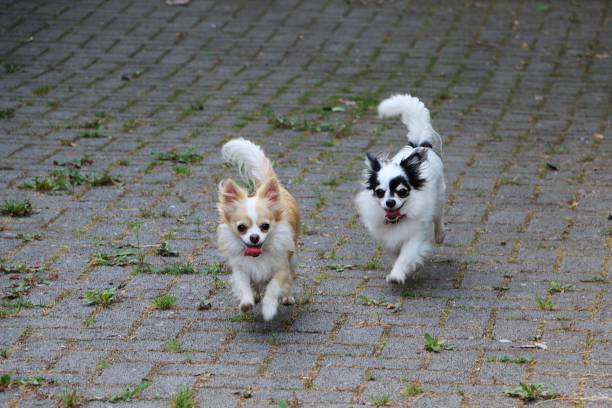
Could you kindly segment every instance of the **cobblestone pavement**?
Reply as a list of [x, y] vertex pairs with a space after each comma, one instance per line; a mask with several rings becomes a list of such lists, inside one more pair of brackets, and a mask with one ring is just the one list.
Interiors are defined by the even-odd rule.
[[[7, 0], [2, 4], [0, 47], [0, 199], [31, 199], [33, 214], [26, 217], [0, 216], [0, 306], [0, 375], [0, 406], [51, 406], [74, 391], [86, 407], [108, 406], [114, 394], [119, 406], [166, 407], [183, 386], [202, 407], [309, 406], [520, 407], [528, 403], [504, 394], [524, 381], [560, 393], [541, 406], [609, 406], [612, 395], [612, 314], [609, 271], [612, 242], [611, 106], [612, 28], [610, 1], [406, 1], [192, 1], [188, 7], [169, 7], [161, 0], [35, 1]], [[263, 145], [284, 182], [299, 200], [304, 218], [296, 307], [284, 307], [278, 320], [265, 324], [258, 313], [241, 315], [227, 285], [229, 277], [215, 246], [217, 181], [236, 173], [220, 164], [219, 149], [224, 141], [242, 135]], [[373, 109], [382, 98], [396, 92], [411, 92], [431, 106], [435, 128], [443, 135], [449, 199], [446, 209], [447, 239], [418, 277], [399, 288], [383, 281], [392, 261], [373, 245], [356, 216], [352, 198], [359, 187], [364, 152], [395, 151], [406, 142], [400, 121], [379, 121]], [[426, 332], [445, 340], [439, 353], [424, 350]], [[538, 343], [548, 348], [517, 348]]]

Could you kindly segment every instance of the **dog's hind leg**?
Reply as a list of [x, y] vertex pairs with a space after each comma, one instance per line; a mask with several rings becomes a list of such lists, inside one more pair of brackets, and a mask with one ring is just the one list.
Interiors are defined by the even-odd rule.
[[292, 294], [291, 287], [292, 281], [297, 275], [296, 271], [298, 262], [297, 260], [297, 256], [295, 253], [291, 253], [289, 257], [289, 263], [290, 275], [291, 276], [287, 277], [288, 282], [285, 286], [284, 291], [282, 295], [281, 303], [284, 305], [291, 305], [295, 304], [295, 300]]

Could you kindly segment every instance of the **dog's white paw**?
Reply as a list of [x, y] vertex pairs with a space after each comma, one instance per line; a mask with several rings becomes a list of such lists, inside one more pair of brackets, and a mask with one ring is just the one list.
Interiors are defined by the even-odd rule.
[[282, 298], [281, 303], [288, 306], [293, 305], [295, 304], [295, 300], [293, 296], [286, 296]]
[[400, 284], [400, 285], [404, 283], [406, 279], [406, 275], [404, 274], [393, 271], [388, 275], [387, 274], [386, 279], [387, 283], [392, 284]]
[[264, 297], [262, 304], [262, 311], [263, 317], [265, 321], [269, 321], [271, 320], [276, 316], [278, 307], [278, 302], [277, 300], [273, 300], [267, 299]]

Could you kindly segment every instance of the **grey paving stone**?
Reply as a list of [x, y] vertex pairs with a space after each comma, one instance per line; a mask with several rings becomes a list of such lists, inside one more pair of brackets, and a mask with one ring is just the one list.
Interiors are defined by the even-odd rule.
[[59, 371], [80, 372], [84, 370], [89, 371], [93, 371], [98, 363], [104, 358], [106, 357], [107, 353], [101, 352], [87, 352], [75, 352], [64, 355], [55, 365], [55, 369]]
[[[609, 280], [611, 176], [609, 170], [610, 53], [609, 4], [600, 0], [577, 4], [565, 0], [546, 6], [524, 2], [387, 2], [373, 1], [260, 3], [216, 0], [191, 2], [185, 7], [116, 0], [48, 3], [30, 0], [6, 3], [0, 39], [0, 92], [0, 199], [28, 198], [35, 209], [30, 217], [0, 216], [0, 264], [17, 261], [45, 269], [36, 275], [0, 272], [0, 372], [47, 376], [57, 381], [21, 396], [20, 406], [46, 405], [63, 389], [74, 385], [89, 399], [85, 406], [105, 406], [103, 399], [148, 375], [153, 382], [145, 398], [118, 406], [169, 406], [169, 396], [181, 383], [195, 384], [201, 406], [276, 406], [281, 398], [309, 407], [372, 406], [368, 394], [389, 394], [396, 406], [515, 406], [518, 402], [504, 395], [504, 389], [524, 381], [540, 381], [570, 397], [608, 395], [607, 369], [611, 361]], [[282, 183], [298, 198], [304, 227], [299, 246], [299, 275], [295, 284], [297, 307], [282, 307], [275, 322], [263, 322], [258, 305], [254, 319], [240, 319], [227, 274], [168, 275], [136, 273], [131, 265], [91, 265], [91, 255], [129, 245], [142, 247], [145, 261], [157, 266], [189, 261], [205, 273], [206, 265], [223, 261], [216, 248], [217, 182], [238, 175], [222, 164], [219, 147], [231, 137], [250, 137], [266, 150]], [[407, 142], [401, 121], [376, 118], [376, 104], [387, 95], [408, 92], [417, 96], [430, 108], [434, 128], [441, 134], [449, 201], [445, 207], [447, 236], [417, 276], [402, 286], [389, 286], [384, 279], [394, 260], [388, 253], [378, 258], [376, 245], [356, 217], [352, 198], [360, 188], [365, 152], [394, 152]], [[37, 192], [19, 187], [33, 177], [68, 168], [60, 162], [81, 160], [80, 173], [107, 172], [121, 180], [106, 186], [79, 185], [64, 191]], [[188, 165], [191, 175], [177, 175], [177, 162], [156, 160], [156, 153], [192, 149], [204, 158]], [[109, 306], [84, 306], [85, 290], [118, 287], [119, 297]], [[432, 355], [423, 349], [424, 332], [445, 338], [455, 349]], [[431, 391], [413, 400], [401, 394], [402, 378], [423, 383]], [[153, 310], [150, 299], [166, 291], [178, 298], [174, 309]], [[488, 356], [536, 358], [532, 366], [486, 362]], [[177, 259], [156, 256], [156, 246], [165, 239], [181, 254]], [[278, 125], [279, 114], [313, 127], [306, 131]], [[341, 134], [315, 129], [326, 122], [348, 125]], [[401, 306], [401, 310], [364, 304], [362, 296]], [[551, 280], [574, 286], [563, 293], [547, 293]], [[550, 296], [555, 310], [540, 310], [535, 296]], [[186, 352], [166, 352], [165, 341], [177, 338]], [[516, 349], [536, 339], [547, 344], [548, 350]], [[13, 389], [0, 394], [0, 405], [15, 404]], [[42, 307], [10, 305], [15, 294]], [[196, 310], [201, 298], [210, 298], [212, 309]], [[238, 393], [253, 385], [253, 398], [240, 398]], [[102, 357], [110, 364], [100, 372], [93, 371]], [[366, 381], [366, 369], [373, 368], [377, 380]], [[329, 186], [330, 175], [340, 182]]]
[[104, 370], [96, 380], [96, 383], [101, 384], [138, 384], [142, 378], [144, 378], [153, 366], [153, 364], [140, 362], [136, 362], [132, 363], [117, 363], [109, 365], [109, 367]]

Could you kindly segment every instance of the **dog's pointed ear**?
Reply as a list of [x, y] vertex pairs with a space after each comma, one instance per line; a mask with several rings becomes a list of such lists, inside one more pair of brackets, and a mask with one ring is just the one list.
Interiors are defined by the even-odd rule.
[[224, 214], [231, 210], [239, 201], [246, 199], [248, 195], [245, 190], [240, 187], [231, 179], [220, 181], [219, 186], [219, 208], [220, 212]]
[[381, 164], [378, 158], [375, 157], [368, 153], [366, 153], [366, 164], [370, 170], [374, 172], [378, 172], [381, 168]]
[[422, 163], [426, 160], [426, 151], [415, 150], [414, 152], [400, 162], [400, 165], [404, 171], [407, 177], [410, 184], [414, 189], [418, 190], [426, 183], [426, 179], [421, 176], [421, 167]]
[[280, 202], [280, 184], [276, 178], [271, 178], [259, 187], [256, 194], [260, 197], [266, 199], [272, 203], [272, 204], [276, 204]]

